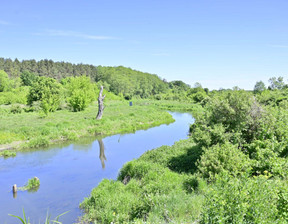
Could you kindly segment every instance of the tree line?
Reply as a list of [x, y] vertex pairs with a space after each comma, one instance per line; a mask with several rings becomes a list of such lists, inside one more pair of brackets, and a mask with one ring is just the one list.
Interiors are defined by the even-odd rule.
[[90, 78], [92, 82], [98, 82], [102, 84], [107, 91], [110, 91], [117, 95], [123, 96], [127, 99], [131, 99], [133, 95], [142, 98], [146, 98], [156, 94], [162, 94], [168, 92], [171, 87], [174, 87], [173, 83], [169, 83], [161, 79], [156, 75], [142, 72], [121, 66], [115, 67], [111, 67], [97, 66], [85, 64], [74, 64], [66, 62], [55, 62], [47, 59], [38, 61], [34, 60], [24, 60], [20, 61], [17, 59], [13, 60], [9, 59], [0, 58], [0, 69], [6, 72], [11, 79], [19, 78], [24, 72], [27, 77], [27, 74], [32, 74], [40, 77], [43, 76], [55, 79], [60, 81], [68, 77], [86, 76]]

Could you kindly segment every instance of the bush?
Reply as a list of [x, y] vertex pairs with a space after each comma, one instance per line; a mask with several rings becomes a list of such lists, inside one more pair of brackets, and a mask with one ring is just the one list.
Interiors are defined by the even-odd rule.
[[243, 177], [239, 178], [232, 178], [228, 176], [217, 176], [217, 180], [215, 184], [211, 186], [206, 194], [206, 200], [200, 223], [244, 223], [266, 223], [287, 223], [287, 210], [284, 209], [288, 199], [284, 199], [287, 194], [287, 183], [285, 191], [283, 195], [283, 182], [279, 180], [269, 180], [269, 174], [264, 176], [259, 176], [252, 178]]
[[0, 156], [3, 156], [4, 158], [11, 157], [15, 157], [16, 156], [16, 152], [15, 151], [7, 150], [2, 150], [4, 151], [0, 151]]
[[22, 109], [21, 105], [15, 104], [11, 106], [10, 111], [10, 112], [14, 114], [18, 114], [23, 112], [23, 107]]
[[40, 101], [41, 103], [41, 107], [43, 111], [47, 116], [49, 112], [51, 112], [56, 111], [58, 108], [60, 104], [61, 98], [62, 87], [56, 80], [52, 78], [42, 77], [38, 77], [35, 82], [34, 81], [32, 85], [28, 96], [28, 102], [31, 106], [35, 101]]
[[88, 106], [92, 101], [96, 99], [96, 94], [95, 90], [96, 86], [94, 86], [91, 82], [89, 77], [84, 76], [80, 76], [80, 77], [69, 78], [67, 82], [66, 87], [68, 90], [68, 102], [71, 107], [75, 112], [77, 111], [81, 111], [88, 107]]
[[251, 168], [249, 157], [244, 154], [237, 146], [230, 143], [226, 143], [222, 145], [215, 145], [209, 148], [205, 148], [198, 165], [199, 170], [203, 177], [210, 179], [214, 179], [215, 175], [224, 172], [226, 172], [234, 176], [237, 176], [242, 173], [249, 172]]

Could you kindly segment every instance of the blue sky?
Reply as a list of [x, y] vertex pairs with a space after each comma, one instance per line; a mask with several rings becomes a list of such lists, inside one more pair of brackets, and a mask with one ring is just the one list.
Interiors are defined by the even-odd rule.
[[261, 80], [268, 84], [268, 78], [275, 76], [283, 76], [286, 83], [288, 76], [288, 0], [180, 0], [176, 1], [168, 0], [84, 0], [80, 1], [70, 0], [16, 0], [2, 1], [0, 7], [0, 57], [15, 59], [51, 59], [55, 61], [66, 61], [74, 63], [86, 63], [95, 65], [114, 66], [121, 65], [145, 72], [153, 73], [169, 81], [176, 80], [181, 80], [193, 86], [195, 82], [200, 82], [202, 86], [210, 89], [231, 88], [236, 85], [245, 89], [252, 89], [257, 81]]

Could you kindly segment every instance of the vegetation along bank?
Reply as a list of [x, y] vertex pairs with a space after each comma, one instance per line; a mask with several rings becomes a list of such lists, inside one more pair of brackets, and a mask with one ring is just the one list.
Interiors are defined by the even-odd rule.
[[288, 184], [287, 180], [288, 166], [287, 160], [288, 150], [288, 113], [287, 88], [280, 79], [270, 79], [270, 89], [258, 89], [256, 84], [253, 92], [249, 92], [235, 88], [231, 90], [226, 90], [210, 92], [209, 97], [202, 105], [204, 110], [196, 110], [192, 113], [196, 120], [190, 129], [191, 139], [181, 141], [170, 147], [164, 146], [144, 153], [140, 158], [127, 163], [120, 170], [117, 180], [103, 180], [80, 205], [84, 212], [83, 221], [93, 221], [101, 223], [204, 223], [288, 223]]

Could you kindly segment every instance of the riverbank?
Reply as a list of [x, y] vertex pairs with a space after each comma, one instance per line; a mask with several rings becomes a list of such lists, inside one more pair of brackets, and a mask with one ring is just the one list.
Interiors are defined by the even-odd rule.
[[[74, 223], [82, 214], [78, 204], [89, 195], [93, 187], [98, 185], [105, 178], [115, 180], [120, 169], [125, 163], [139, 157], [148, 150], [159, 147], [163, 145], [173, 145], [176, 141], [187, 138], [189, 127], [194, 121], [190, 113], [184, 113], [172, 112], [171, 114], [176, 121], [168, 125], [164, 124], [144, 130], [140, 130], [129, 134], [117, 134], [100, 139], [93, 137], [81, 138], [75, 141], [69, 141], [47, 147], [42, 147], [34, 149], [20, 150], [14, 158], [0, 158], [2, 166], [0, 170], [0, 179], [6, 180], [4, 184], [0, 186], [1, 197], [0, 210], [0, 219], [10, 223], [18, 222], [6, 214], [13, 214], [21, 216], [23, 207], [28, 218], [31, 217], [31, 222], [39, 222], [44, 219], [47, 213], [47, 208], [49, 208], [49, 214], [54, 217], [67, 211], [71, 211], [59, 220], [63, 223]], [[36, 175], [41, 181], [41, 185], [38, 191], [33, 193], [25, 193], [19, 192], [16, 201], [9, 190], [14, 183], [20, 186], [25, 184], [27, 180]]]
[[170, 222], [177, 223], [193, 223], [199, 220], [204, 202], [204, 196], [203, 192], [207, 187], [205, 181], [194, 175], [197, 169], [195, 163], [201, 156], [201, 149], [194, 143], [192, 139], [178, 141], [172, 146], [163, 146], [159, 148], [145, 152], [140, 158], [127, 163], [122, 168], [119, 173], [117, 180], [110, 180], [106, 179], [102, 180], [98, 186], [92, 190], [90, 196], [83, 201], [79, 206], [86, 212], [81, 223], [91, 222], [108, 223], [166, 223]]
[[254, 96], [250, 93], [242, 90], [224, 91], [212, 96], [202, 112], [193, 115], [195, 121], [190, 127], [191, 139], [178, 142], [171, 147], [164, 146], [144, 153], [140, 158], [127, 163], [122, 167], [116, 181], [104, 179], [79, 206], [86, 212], [83, 218], [84, 222], [115, 223], [245, 223], [287, 223], [288, 187], [287, 141], [288, 137], [287, 124], [288, 118], [286, 97], [274, 103], [275, 91], [271, 91], [270, 99], [266, 97], [270, 95], [265, 93], [265, 100], [259, 96]]
[[[153, 101], [141, 101], [133, 102], [133, 106], [129, 106], [129, 102], [125, 101], [111, 101], [104, 104], [106, 105], [103, 118], [100, 121], [95, 119], [97, 112], [97, 104], [95, 103], [84, 111], [80, 112], [73, 112], [66, 110], [57, 111], [51, 114], [47, 117], [42, 117], [36, 112], [16, 114], [6, 113], [2, 111], [1, 115], [0, 138], [0, 150], [30, 148], [50, 145], [60, 141], [75, 140], [81, 137], [95, 135], [99, 135], [104, 136], [116, 134], [133, 132], [140, 129], [144, 129], [166, 123], [170, 123], [174, 121], [171, 115], [164, 110], [168, 106], [163, 106], [155, 105]], [[185, 103], [181, 103], [177, 108], [185, 107]], [[172, 106], [174, 104], [168, 103]]]

